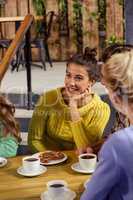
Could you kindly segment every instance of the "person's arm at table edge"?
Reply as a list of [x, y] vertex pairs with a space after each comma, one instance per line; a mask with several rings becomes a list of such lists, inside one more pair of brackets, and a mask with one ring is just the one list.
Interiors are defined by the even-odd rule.
[[[119, 180], [120, 176], [120, 169], [118, 165], [116, 162], [117, 160], [115, 151], [113, 148], [113, 146], [111, 140], [108, 142], [106, 142], [102, 148], [102, 149], [99, 156], [99, 162], [97, 167], [96, 170], [92, 176], [90, 181], [88, 181], [86, 190], [83, 193], [80, 199], [81, 200], [95, 200], [100, 199], [100, 200], [104, 199], [108, 198], [107, 197], [110, 193], [113, 187], [115, 187], [115, 186]], [[99, 180], [103, 180], [101, 185], [101, 182]]]
[[14, 136], [8, 135], [9, 136], [2, 137], [0, 140], [0, 156], [3, 157], [12, 157], [16, 156], [18, 147], [18, 143], [16, 138]]
[[[96, 112], [94, 113], [95, 117], [95, 119], [93, 118], [94, 120], [92, 125], [88, 124], [88, 127], [85, 127], [85, 122], [86, 124], [87, 117], [86, 120], [83, 120], [81, 116], [78, 121], [73, 121], [70, 123], [71, 125], [72, 130], [74, 137], [76, 145], [78, 149], [83, 149], [91, 147], [94, 144], [91, 144], [88, 140], [87, 134], [91, 133], [92, 131], [97, 133], [97, 134], [93, 136], [95, 136], [94, 141], [95, 139], [97, 140], [101, 139], [101, 138], [103, 134], [104, 129], [109, 119], [110, 114], [110, 110], [109, 106], [104, 104], [104, 106], [100, 108], [102, 109], [101, 112], [97, 106], [97, 110], [100, 114], [100, 116], [95, 114], [97, 113]], [[94, 128], [93, 129], [93, 130], [90, 129]], [[92, 116], [87, 116], [90, 117]], [[102, 117], [101, 115], [102, 113]]]
[[45, 130], [45, 126], [47, 114], [47, 109], [46, 111], [44, 104], [45, 106], [45, 98], [46, 98], [44, 94], [43, 96], [41, 96], [33, 113], [32, 119], [31, 119], [28, 132], [28, 143], [30, 147], [33, 152], [43, 151], [46, 150], [45, 146], [43, 140], [44, 142]]

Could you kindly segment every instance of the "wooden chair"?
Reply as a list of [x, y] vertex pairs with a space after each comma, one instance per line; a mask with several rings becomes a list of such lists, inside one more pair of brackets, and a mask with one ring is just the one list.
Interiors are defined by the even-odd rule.
[[[9, 39], [5, 37], [3, 31], [2, 23], [1, 21], [0, 23], [0, 45], [1, 53], [1, 57], [3, 57], [5, 52], [10, 45], [12, 41], [12, 39]], [[21, 61], [22, 59], [23, 54], [21, 52], [23, 51], [20, 51], [24, 48], [24, 44], [22, 41], [22, 45], [21, 43], [20, 47], [16, 53], [16, 54], [12, 62], [11, 63], [12, 68], [11, 69], [13, 72], [14, 68], [16, 68], [18, 72], [18, 67], [20, 63], [20, 59]], [[15, 21], [15, 32], [17, 31], [21, 23], [21, 21]], [[4, 23], [5, 23], [7, 22], [2, 22]], [[21, 64], [23, 64], [22, 62]]]

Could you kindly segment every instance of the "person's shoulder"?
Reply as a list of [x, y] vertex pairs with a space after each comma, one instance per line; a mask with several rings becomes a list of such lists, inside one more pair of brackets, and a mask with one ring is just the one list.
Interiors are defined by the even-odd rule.
[[113, 134], [112, 135], [112, 140], [116, 140], [114, 141], [118, 140], [117, 141], [119, 140], [120, 142], [125, 141], [128, 136], [129, 139], [129, 137], [133, 139], [133, 133], [132, 135], [133, 130], [133, 126], [129, 126], [129, 127], [124, 128], [117, 131]]
[[93, 101], [94, 101], [97, 108], [101, 110], [108, 110], [106, 111], [110, 112], [110, 108], [109, 104], [102, 100], [100, 96], [95, 93], [94, 92]]
[[60, 88], [54, 88], [56, 89], [49, 90], [43, 93], [40, 98], [42, 98], [42, 101], [46, 104], [52, 103], [58, 101], [59, 98]]
[[99, 153], [99, 157], [103, 157], [107, 159], [109, 156], [111, 160], [111, 157], [118, 162], [118, 159], [120, 164], [121, 160], [125, 160], [126, 156], [129, 156], [127, 155], [132, 154], [133, 136], [132, 131], [133, 133], [133, 127], [129, 127], [120, 130], [112, 134], [106, 141], [103, 145]]
[[95, 93], [93, 93], [93, 100], [99, 105], [109, 105], [104, 101], [103, 101], [99, 95]]
[[127, 140], [132, 140], [133, 142], [133, 133], [132, 135], [133, 130], [133, 126], [129, 126], [129, 127], [121, 129], [113, 133], [105, 143], [105, 146], [109, 146], [108, 147], [113, 145], [114, 146], [119, 148], [119, 145], [121, 149], [122, 148], [125, 146]]
[[55, 88], [53, 89], [44, 91], [41, 95], [43, 96], [56, 94], [59, 89], [60, 88]]

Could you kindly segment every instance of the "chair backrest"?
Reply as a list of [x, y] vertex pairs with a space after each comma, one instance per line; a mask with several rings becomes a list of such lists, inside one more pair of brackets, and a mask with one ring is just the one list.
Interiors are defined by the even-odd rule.
[[49, 19], [47, 23], [47, 37], [49, 37], [51, 33], [52, 24], [54, 15], [54, 11], [50, 11], [49, 13], [48, 11], [47, 18], [49, 15]]
[[101, 99], [109, 105], [111, 110], [111, 114], [108, 122], [104, 130], [104, 136], [106, 136], [110, 134], [111, 133], [111, 129], [112, 129], [115, 123], [116, 119], [116, 112], [117, 112], [111, 102], [108, 96], [109, 95], [101, 95]]
[[46, 39], [44, 40], [46, 40], [50, 37], [51, 33], [52, 26], [54, 15], [54, 11], [50, 11], [46, 14], [44, 13], [43, 19], [40, 24], [39, 26], [40, 26], [38, 31], [38, 35], [39, 34]]

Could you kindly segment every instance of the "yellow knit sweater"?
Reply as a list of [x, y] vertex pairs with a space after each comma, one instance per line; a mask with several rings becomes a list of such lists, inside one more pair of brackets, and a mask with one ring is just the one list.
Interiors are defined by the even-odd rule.
[[96, 143], [102, 136], [105, 127], [108, 121], [110, 114], [110, 110], [109, 106], [100, 99], [101, 98], [94, 93], [92, 100], [87, 104], [79, 109], [81, 120], [74, 122], [71, 121], [69, 107], [65, 103], [62, 97], [61, 88], [57, 88], [57, 89], [46, 92], [45, 94], [41, 96], [37, 104], [32, 117], [29, 128], [28, 141], [29, 145], [33, 152], [42, 151], [47, 149], [52, 150], [64, 150], [77, 148], [89, 146]]

